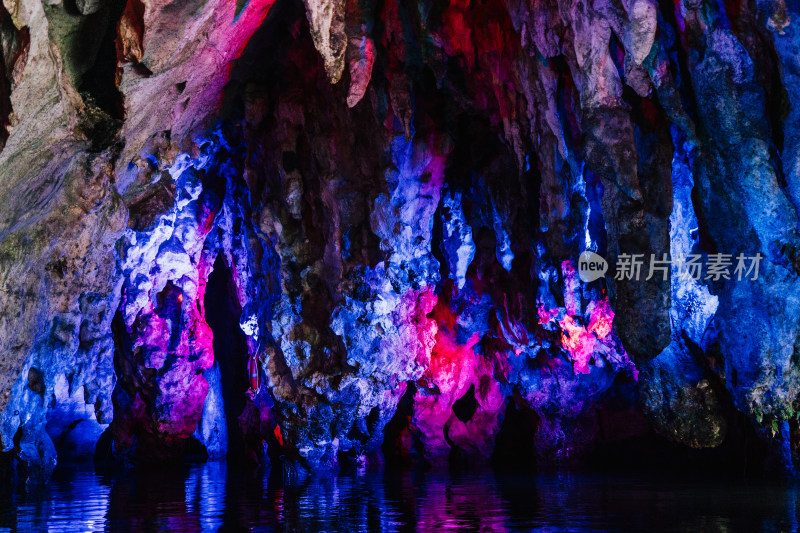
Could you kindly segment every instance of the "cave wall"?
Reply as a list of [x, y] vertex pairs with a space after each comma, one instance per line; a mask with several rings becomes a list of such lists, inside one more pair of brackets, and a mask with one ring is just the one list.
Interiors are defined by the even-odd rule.
[[[332, 0], [253, 0], [245, 5], [207, 1], [18, 2], [4, 2], [1, 19], [0, 141], [0, 432], [5, 460], [45, 479], [58, 459], [84, 455], [132, 462], [174, 459], [200, 447], [210, 457], [222, 456], [233, 442], [257, 463], [279, 458], [316, 470], [389, 460], [486, 462], [506, 448], [542, 464], [573, 463], [596, 449], [653, 433], [689, 449], [722, 449], [753, 431], [783, 473], [796, 474], [798, 371], [798, 164], [796, 4], [776, 1], [419, 0], [411, 3]], [[757, 280], [687, 279], [673, 268], [669, 278], [580, 280], [577, 259], [587, 249], [616, 264], [622, 254], [763, 254]], [[231, 393], [233, 352], [218, 345], [236, 322], [248, 322], [247, 351], [258, 356], [263, 385], [257, 394]], [[214, 266], [225, 265], [225, 294], [206, 295]]]

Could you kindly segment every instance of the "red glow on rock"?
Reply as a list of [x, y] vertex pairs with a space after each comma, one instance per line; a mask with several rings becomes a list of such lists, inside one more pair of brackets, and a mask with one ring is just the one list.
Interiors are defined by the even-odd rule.
[[[568, 314], [558, 323], [562, 331], [562, 345], [569, 353], [573, 362], [573, 366], [576, 373], [588, 373], [590, 369], [589, 364], [595, 351], [598, 347], [598, 341], [607, 338], [612, 332], [614, 313], [606, 299], [591, 302], [587, 308], [588, 320], [588, 326], [584, 327]], [[540, 318], [542, 311], [540, 306]]]
[[250, 38], [258, 27], [264, 22], [275, 0], [251, 0], [239, 15], [233, 25], [233, 29], [229, 34], [231, 38], [230, 41], [234, 46], [234, 57], [238, 58], [241, 54]]
[[594, 351], [595, 345], [595, 337], [579, 324], [571, 317], [571, 316], [567, 315], [559, 322], [562, 332], [562, 346], [571, 354], [572, 358], [574, 371], [577, 373], [589, 373], [589, 362]]
[[472, 360], [475, 356], [473, 349], [480, 339], [480, 333], [475, 333], [462, 345], [458, 344], [440, 329], [436, 337], [436, 344], [432, 353], [429, 374], [438, 385], [447, 387], [455, 386], [460, 377], [461, 371], [470, 368], [472, 364]]
[[472, 75], [468, 83], [472, 85], [476, 103], [479, 107], [497, 110], [500, 121], [496, 124], [506, 126], [505, 122], [519, 113], [516, 102], [519, 81], [516, 73], [515, 61], [519, 54], [520, 39], [514, 28], [505, 3], [500, 0], [487, 0], [483, 2], [471, 2], [467, 0], [452, 0], [442, 17], [442, 26], [432, 38], [439, 42], [447, 55], [461, 58]]
[[547, 324], [557, 316], [559, 309], [546, 309], [543, 304], [539, 303], [537, 306], [538, 324]]
[[[465, 339], [459, 323], [454, 289], [454, 294], [444, 291], [431, 315], [436, 318], [437, 329], [428, 367], [418, 385], [422, 389], [416, 394], [414, 413], [411, 423], [420, 433], [425, 444], [426, 452], [435, 455], [445, 453], [452, 446], [476, 445], [488, 454], [495, 434], [499, 431], [499, 418], [506, 399], [496, 375], [507, 375], [509, 368], [506, 360], [494, 353], [485, 354], [475, 350], [485, 331], [474, 331]], [[473, 390], [477, 408], [469, 421], [464, 422], [454, 415], [453, 404], [464, 396], [469, 390]]]
[[606, 337], [611, 333], [613, 324], [614, 313], [609, 304], [607, 299], [599, 300], [590, 305], [589, 311], [590, 315], [588, 330], [596, 335], [597, 339], [602, 339]]

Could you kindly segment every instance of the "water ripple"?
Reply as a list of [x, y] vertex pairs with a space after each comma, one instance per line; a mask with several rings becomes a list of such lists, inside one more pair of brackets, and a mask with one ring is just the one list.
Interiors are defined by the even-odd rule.
[[453, 475], [412, 472], [386, 472], [333, 476], [306, 476], [289, 482], [275, 473], [247, 474], [229, 469], [224, 463], [212, 463], [168, 469], [140, 470], [102, 477], [90, 467], [62, 469], [43, 493], [31, 496], [19, 495], [0, 503], [0, 532], [25, 531], [76, 532], [111, 531], [169, 531], [173, 533], [204, 531], [428, 531], [437, 533], [469, 531], [489, 532], [522, 531], [550, 532], [589, 531], [679, 531], [716, 532], [797, 531], [798, 491], [792, 487], [756, 487], [668, 482], [664, 480], [559, 476], [504, 476], [492, 473]]

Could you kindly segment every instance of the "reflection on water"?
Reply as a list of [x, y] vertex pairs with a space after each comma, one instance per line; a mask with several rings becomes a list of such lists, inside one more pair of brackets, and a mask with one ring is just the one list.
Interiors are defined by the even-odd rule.
[[422, 531], [686, 531], [711, 532], [798, 531], [798, 489], [791, 487], [687, 483], [639, 478], [608, 478], [568, 475], [538, 476], [506, 475], [491, 473], [453, 475], [416, 472], [387, 472], [285, 479], [280, 474], [241, 474], [218, 462], [171, 469], [137, 470], [103, 477], [89, 467], [61, 468], [47, 488], [39, 495], [6, 497], [0, 504], [0, 531], [241, 531], [405, 531], [415, 529]]

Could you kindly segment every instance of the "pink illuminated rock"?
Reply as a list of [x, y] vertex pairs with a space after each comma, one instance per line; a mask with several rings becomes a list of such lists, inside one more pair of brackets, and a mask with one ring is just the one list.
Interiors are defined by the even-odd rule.
[[[598, 445], [649, 434], [642, 412], [662, 436], [691, 447], [716, 446], [746, 425], [726, 420], [744, 415], [789, 471], [795, 471], [799, 371], [793, 353], [800, 322], [798, 235], [800, 125], [795, 6], [781, 0], [719, 3], [718, 9], [699, 2], [501, 0], [432, 2], [151, 0], [120, 4], [18, 0], [0, 6], [0, 437], [8, 457], [49, 473], [64, 442], [86, 455], [97, 437], [101, 456], [127, 460], [178, 460], [187, 450], [223, 455], [221, 427], [251, 455], [269, 454], [310, 469], [377, 465], [395, 455], [412, 462], [452, 457], [478, 463], [513, 447], [517, 458], [548, 463], [580, 457]], [[604, 278], [583, 283], [574, 268], [577, 256], [590, 249], [613, 264], [621, 254], [720, 252], [764, 255], [762, 279], [744, 281]], [[240, 390], [248, 359], [258, 365], [259, 392]], [[215, 297], [212, 272], [226, 270]]]

